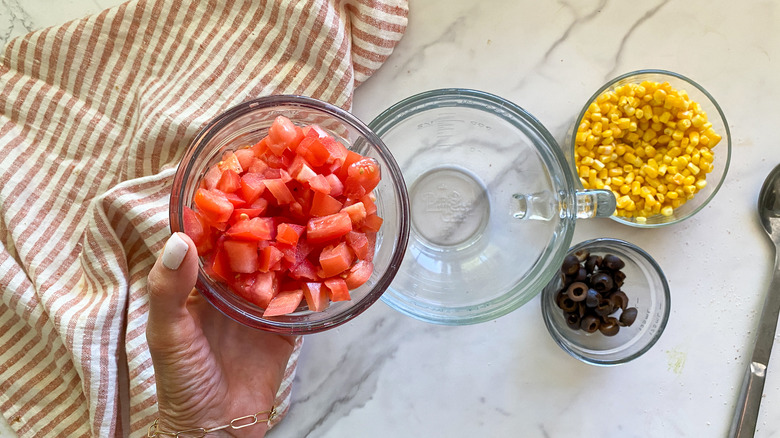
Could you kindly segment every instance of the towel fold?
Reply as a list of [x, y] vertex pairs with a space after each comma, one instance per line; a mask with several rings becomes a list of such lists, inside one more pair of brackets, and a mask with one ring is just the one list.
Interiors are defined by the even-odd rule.
[[[174, 169], [193, 136], [213, 116], [246, 99], [273, 94], [303, 94], [350, 109], [354, 89], [383, 64], [407, 28], [407, 0], [211, 0], [134, 0], [92, 16], [36, 32], [11, 41], [0, 56], [0, 352], [0, 409], [19, 436], [143, 436], [157, 414], [153, 369], [145, 338], [147, 310], [146, 276], [169, 234], [168, 203]], [[279, 394], [282, 410], [287, 410], [297, 354], [296, 350]], [[129, 379], [129, 394], [123, 394], [122, 369]], [[122, 412], [129, 413], [129, 431], [122, 421]]]

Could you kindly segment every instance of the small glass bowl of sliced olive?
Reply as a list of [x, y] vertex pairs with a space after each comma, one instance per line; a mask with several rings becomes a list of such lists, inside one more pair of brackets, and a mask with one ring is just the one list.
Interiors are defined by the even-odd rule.
[[664, 330], [670, 314], [670, 296], [668, 284], [660, 267], [651, 256], [637, 246], [625, 241], [609, 238], [600, 238], [582, 242], [571, 248], [564, 259], [560, 271], [542, 291], [541, 300], [543, 317], [549, 332], [558, 345], [575, 358], [594, 365], [616, 365], [630, 361], [642, 355], [655, 344]]

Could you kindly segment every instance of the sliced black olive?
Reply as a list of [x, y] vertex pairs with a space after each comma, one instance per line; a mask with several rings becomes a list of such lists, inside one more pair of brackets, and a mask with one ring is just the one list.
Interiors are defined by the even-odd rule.
[[586, 249], [577, 250], [574, 254], [577, 258], [579, 262], [585, 262], [590, 255], [590, 251]]
[[590, 283], [593, 288], [599, 292], [605, 292], [610, 291], [613, 287], [613, 280], [611, 276], [605, 272], [599, 272], [592, 275], [591, 278]]
[[590, 255], [587, 260], [586, 259], [585, 266], [586, 269], [589, 273], [593, 273], [596, 269], [597, 268], [601, 266], [602, 262], [602, 257], [597, 255]]
[[582, 301], [586, 298], [588, 288], [586, 284], [582, 282], [573, 282], [568, 288], [566, 292], [570, 299], [577, 302]]
[[587, 278], [588, 274], [587, 270], [583, 267], [581, 267], [578, 272], [576, 278], [575, 276], [575, 281], [584, 282]]
[[626, 294], [622, 291], [616, 291], [610, 296], [610, 300], [612, 304], [615, 309], [619, 308], [626, 311], [628, 304], [628, 298]]
[[561, 309], [565, 312], [573, 312], [579, 309], [577, 303], [570, 299], [566, 293], [560, 292], [556, 302]]
[[580, 317], [578, 313], [567, 313], [566, 316], [566, 320], [567, 326], [571, 328], [571, 329], [578, 330], [580, 327]]
[[624, 272], [618, 270], [614, 272], [613, 273], [613, 280], [615, 284], [616, 287], [619, 288], [623, 286], [626, 276]]
[[601, 299], [601, 295], [597, 291], [593, 289], [588, 289], [587, 294], [585, 300], [586, 307], [593, 308], [597, 306]]
[[601, 299], [598, 303], [595, 309], [595, 313], [603, 319], [604, 318], [611, 314], [614, 310], [612, 305], [611, 300], [605, 299]]
[[598, 330], [600, 323], [599, 319], [592, 315], [587, 315], [581, 319], [580, 326], [581, 329], [589, 333], [593, 333]]
[[620, 316], [619, 322], [621, 326], [631, 326], [635, 321], [638, 314], [638, 310], [634, 307], [631, 307], [624, 309]]
[[619, 326], [616, 320], [613, 324], [611, 321], [603, 322], [603, 320], [599, 326], [599, 330], [603, 335], [608, 336], [612, 336], [616, 335], [619, 331]]
[[564, 259], [561, 269], [562, 272], [568, 275], [572, 275], [577, 274], [580, 268], [579, 261], [577, 257], [573, 255], [567, 255]]
[[622, 269], [626, 265], [620, 258], [616, 256], [611, 254], [606, 254], [603, 258], [602, 266], [606, 267], [606, 268], [614, 271]]

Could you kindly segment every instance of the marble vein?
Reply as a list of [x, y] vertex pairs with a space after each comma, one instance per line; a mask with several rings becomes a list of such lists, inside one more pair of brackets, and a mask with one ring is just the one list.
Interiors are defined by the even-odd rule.
[[538, 66], [548, 61], [552, 53], [562, 44], [567, 40], [574, 29], [580, 26], [585, 25], [595, 18], [607, 5], [607, 0], [601, 0], [599, 4], [589, 13], [581, 17], [577, 17], [576, 9], [572, 5], [567, 2], [561, 2], [562, 6], [570, 9], [575, 16], [575, 18], [558, 39], [552, 43], [545, 53], [541, 61], [536, 65]]
[[0, 0], [0, 45], [5, 45], [11, 38], [34, 30], [35, 28], [33, 19], [25, 10], [19, 2], [19, 0]]
[[649, 10], [634, 23], [623, 36], [616, 53], [612, 68], [607, 73], [605, 77], [604, 76], [605, 81], [611, 80], [616, 74], [618, 70], [618, 66], [620, 65], [627, 41], [628, 41], [637, 29], [657, 14], [670, 0], [663, 0], [656, 6]]

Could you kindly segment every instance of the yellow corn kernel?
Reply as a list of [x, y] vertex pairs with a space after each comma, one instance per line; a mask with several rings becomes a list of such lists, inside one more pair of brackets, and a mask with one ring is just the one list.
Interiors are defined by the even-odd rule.
[[625, 195], [625, 196], [618, 197], [616, 200], [616, 205], [617, 207], [622, 209], [626, 208], [629, 204], [629, 203], [633, 202], [630, 197], [630, 196]]
[[696, 114], [691, 120], [692, 126], [693, 126], [697, 128], [701, 128], [707, 121], [706, 117], [701, 114]]
[[604, 163], [598, 160], [594, 160], [593, 165], [599, 171], [605, 167]]
[[592, 157], [586, 156], [587, 157], [583, 157], [580, 161], [582, 165], [589, 166], [593, 165], [595, 161]]
[[695, 147], [699, 145], [700, 140], [700, 136], [699, 132], [695, 131], [693, 131], [689, 134], [690, 144], [691, 145]]
[[631, 183], [631, 193], [634, 195], [640, 195], [641, 185], [641, 183], [639, 181], [635, 180]]
[[623, 185], [625, 181], [624, 180], [621, 176], [613, 176], [611, 180], [611, 185], [614, 187], [619, 187]]
[[672, 176], [672, 179], [676, 185], [682, 185], [684, 181], [684, 177], [682, 174], [678, 173], [677, 173]]
[[707, 183], [708, 182], [704, 179], [699, 179], [695, 182], [695, 186], [696, 186], [698, 190], [702, 190], [706, 187]]
[[678, 197], [678, 193], [675, 191], [670, 191], [666, 193], [666, 197], [671, 200], [677, 199]]
[[609, 169], [608, 174], [611, 177], [621, 176], [623, 174], [623, 170], [621, 168], [617, 167]]
[[706, 146], [709, 146], [710, 144], [710, 139], [707, 135], [703, 134], [702, 133], [699, 137], [699, 144]]
[[677, 129], [684, 132], [691, 127], [692, 123], [690, 119], [682, 118], [677, 123]]
[[601, 179], [606, 179], [608, 176], [608, 169], [604, 168], [603, 168], [599, 170], [597, 176]]
[[690, 175], [686, 176], [685, 176], [683, 181], [683, 185], [689, 186], [694, 184], [696, 180], [696, 179], [694, 176]]
[[690, 162], [687, 167], [691, 172], [694, 175], [698, 175], [701, 169], [692, 162]]
[[597, 148], [597, 154], [602, 155], [611, 155], [613, 152], [613, 147], [608, 145], [602, 145]]
[[624, 184], [619, 187], [619, 192], [624, 195], [628, 194], [630, 191], [631, 190], [629, 185], [628, 184]]
[[657, 169], [652, 168], [651, 166], [646, 165], [641, 168], [641, 170], [647, 177], [651, 178], [655, 178], [659, 175]]
[[663, 112], [659, 117], [659, 122], [665, 124], [669, 122], [672, 116], [670, 112], [666, 111], [667, 112]]
[[578, 175], [581, 177], [586, 178], [588, 177], [590, 172], [590, 168], [587, 166], [580, 166], [579, 170], [578, 171]]
[[661, 209], [661, 214], [664, 216], [668, 217], [672, 216], [673, 212], [673, 208], [670, 206], [666, 206]]
[[645, 224], [647, 222], [647, 218], [644, 216], [637, 216], [635, 219], [637, 223], [641, 224]]

